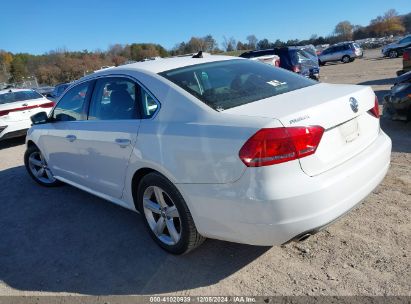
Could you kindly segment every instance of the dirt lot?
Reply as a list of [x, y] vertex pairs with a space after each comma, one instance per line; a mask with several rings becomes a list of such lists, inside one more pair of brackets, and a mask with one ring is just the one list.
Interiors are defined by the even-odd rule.
[[[0, 295], [55, 294], [121, 295], [136, 294], [171, 293], [182, 295], [405, 295], [411, 295], [411, 227], [410, 223], [411, 183], [411, 124], [383, 120], [381, 125], [393, 140], [392, 166], [383, 183], [354, 211], [330, 227], [302, 243], [294, 243], [281, 247], [254, 247], [212, 240], [208, 240], [197, 250], [185, 256], [172, 256], [159, 249], [148, 236], [138, 215], [69, 186], [56, 189], [41, 188], [28, 177], [22, 163], [24, 145], [21, 139], [2, 142], [0, 150]], [[321, 69], [322, 82], [347, 83], [371, 85], [380, 97], [388, 90], [401, 64], [401, 59], [379, 59], [379, 51], [367, 51], [365, 58], [348, 64], [330, 64]]]

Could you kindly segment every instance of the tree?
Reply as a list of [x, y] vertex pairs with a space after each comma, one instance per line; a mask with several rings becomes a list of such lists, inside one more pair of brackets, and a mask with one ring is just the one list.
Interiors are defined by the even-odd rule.
[[226, 52], [234, 51], [236, 46], [236, 40], [232, 37], [228, 38], [224, 36], [223, 39], [223, 44], [222, 42], [223, 48], [224, 48]]
[[23, 78], [27, 76], [27, 72], [24, 61], [23, 60], [20, 56], [15, 56], [12, 61], [10, 67], [10, 73], [11, 77], [10, 78], [10, 82], [21, 82]]
[[9, 75], [10, 66], [13, 59], [13, 57], [11, 53], [0, 50], [0, 82], [7, 82], [10, 76]]
[[385, 12], [383, 16], [377, 16], [377, 18], [373, 19], [370, 24], [368, 28], [369, 32], [374, 36], [374, 35], [379, 37], [388, 35], [392, 35], [403, 34], [406, 30], [401, 19], [398, 14], [394, 9], [391, 9]]
[[346, 40], [344, 41], [351, 40], [352, 40], [353, 32], [353, 25], [348, 21], [342, 21], [337, 24], [334, 31], [337, 36], [341, 37], [341, 40]]
[[247, 50], [248, 48], [248, 44], [245, 44], [240, 41], [237, 42], [236, 50]]
[[251, 49], [256, 49], [257, 47], [258, 40], [256, 36], [253, 34], [246, 36], [246, 40], [248, 41], [248, 48]]
[[265, 38], [261, 40], [257, 43], [257, 49], [260, 50], [268, 49], [272, 47], [271, 43], [268, 41], [269, 40]]
[[218, 45], [216, 41], [213, 37], [213, 36], [209, 34], [201, 39], [204, 41], [204, 51], [208, 52], [212, 52], [216, 50], [218, 47]]

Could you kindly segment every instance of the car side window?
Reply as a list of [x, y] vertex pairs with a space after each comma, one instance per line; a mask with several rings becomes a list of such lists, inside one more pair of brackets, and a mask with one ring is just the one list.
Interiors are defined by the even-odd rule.
[[74, 121], [83, 119], [83, 111], [87, 94], [90, 86], [90, 82], [84, 82], [70, 89], [60, 100], [54, 110], [52, 116], [53, 120], [58, 121]]
[[142, 118], [148, 119], [154, 116], [154, 115], [157, 111], [159, 107], [159, 103], [148, 93], [145, 89], [141, 88], [141, 92], [142, 110]]
[[90, 120], [113, 120], [138, 119], [138, 109], [136, 105], [136, 94], [138, 87], [133, 81], [127, 78], [119, 77], [108, 77], [97, 80], [90, 106], [88, 118]]

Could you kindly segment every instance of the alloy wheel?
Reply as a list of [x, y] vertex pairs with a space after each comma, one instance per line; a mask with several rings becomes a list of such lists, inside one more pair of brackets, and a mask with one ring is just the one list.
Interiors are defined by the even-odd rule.
[[31, 153], [29, 157], [29, 167], [31, 172], [35, 178], [42, 182], [46, 184], [51, 184], [55, 182], [56, 180], [47, 165], [46, 161], [40, 152], [36, 151], [32, 153]]
[[395, 50], [391, 51], [390, 50], [389, 57], [392, 58], [397, 58], [398, 56], [398, 55], [397, 51], [393, 51]]
[[182, 226], [180, 216], [176, 206], [168, 194], [161, 188], [157, 186], [148, 186], [144, 192], [143, 199], [143, 207], [145, 216], [152, 231], [161, 242], [168, 245], [174, 245], [178, 243], [181, 238]]

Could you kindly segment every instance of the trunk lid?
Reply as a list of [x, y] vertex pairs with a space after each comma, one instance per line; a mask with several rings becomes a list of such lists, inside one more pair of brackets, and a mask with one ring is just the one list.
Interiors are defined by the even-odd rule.
[[9, 112], [9, 113], [5, 115], [1, 115], [0, 117], [8, 121], [18, 121], [23, 120], [28, 118], [35, 113], [46, 109], [40, 107], [40, 105], [47, 104], [51, 103], [51, 101], [45, 98], [36, 98], [38, 99], [33, 99], [14, 102], [2, 104], [0, 104], [0, 113], [4, 111]]
[[223, 112], [234, 114], [261, 117], [269, 117], [277, 119], [286, 127], [317, 125], [323, 127], [325, 131], [316, 152], [312, 155], [299, 159], [303, 171], [310, 176], [314, 176], [333, 168], [353, 157], [372, 143], [379, 134], [379, 120], [367, 112], [374, 107], [375, 95], [370, 87], [351, 85], [319, 84], [312, 86], [226, 110]]

